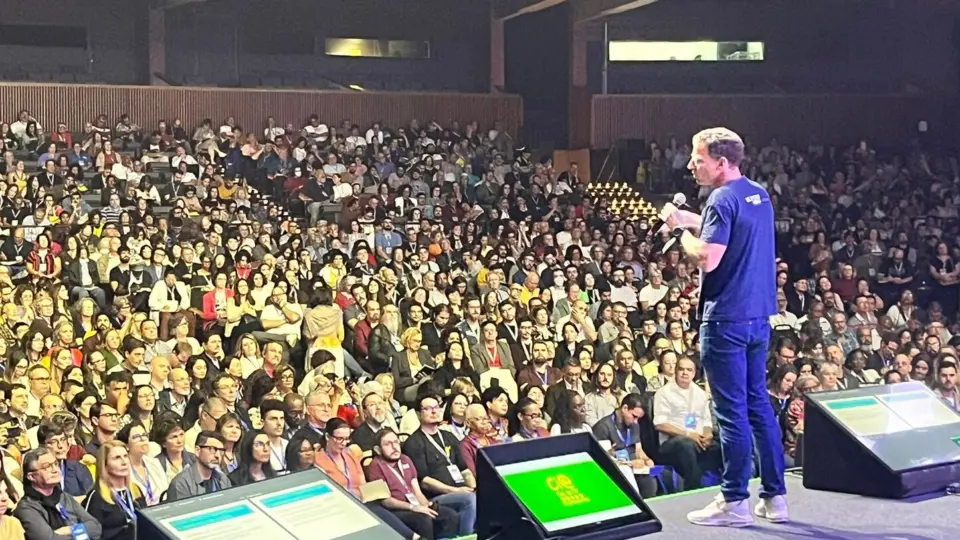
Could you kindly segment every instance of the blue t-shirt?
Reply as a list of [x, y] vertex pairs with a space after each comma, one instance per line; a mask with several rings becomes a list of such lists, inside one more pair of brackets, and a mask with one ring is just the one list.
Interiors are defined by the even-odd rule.
[[703, 210], [700, 239], [708, 243], [728, 246], [719, 264], [712, 272], [701, 271], [701, 287], [698, 316], [701, 321], [741, 321], [768, 317], [777, 313], [774, 211], [768, 194], [763, 187], [744, 176], [714, 190], [710, 195]]

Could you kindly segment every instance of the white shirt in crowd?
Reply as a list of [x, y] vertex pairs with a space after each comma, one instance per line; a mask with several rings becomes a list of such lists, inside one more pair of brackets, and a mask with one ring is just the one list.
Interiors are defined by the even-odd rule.
[[[685, 389], [681, 388], [675, 381], [670, 381], [654, 394], [654, 417], [653, 421], [655, 426], [666, 424], [671, 425], [688, 433], [693, 432], [702, 433], [704, 429], [714, 427], [706, 392], [697, 385], [692, 383]], [[660, 432], [659, 436], [661, 444], [668, 439], [667, 435]]]
[[188, 154], [183, 156], [175, 155], [170, 158], [171, 167], [176, 170], [181, 162], [185, 162], [189, 165], [198, 165], [196, 159]]
[[[297, 322], [293, 323], [286, 322], [268, 331], [268, 333], [286, 336], [291, 335], [300, 336], [304, 313], [303, 308], [298, 304], [288, 302], [285, 307], [299, 314], [300, 318]], [[275, 305], [271, 303], [264, 308], [261, 316], [261, 320], [287, 320], [282, 310]]]
[[639, 291], [638, 299], [642, 305], [644, 303], [651, 307], [664, 299], [670, 289], [662, 283], [657, 289], [648, 284]]
[[341, 175], [347, 171], [346, 167], [341, 163], [337, 163], [333, 164], [323, 164], [323, 171], [327, 176], [331, 176], [335, 174], [339, 174]]
[[281, 127], [276, 126], [272, 128], [265, 128], [264, 133], [266, 140], [270, 141], [274, 141], [277, 137], [281, 137], [285, 134], [285, 130]]
[[797, 316], [788, 311], [787, 311], [773, 315], [769, 318], [771, 328], [774, 328], [786, 326], [794, 330], [799, 331], [800, 327]]

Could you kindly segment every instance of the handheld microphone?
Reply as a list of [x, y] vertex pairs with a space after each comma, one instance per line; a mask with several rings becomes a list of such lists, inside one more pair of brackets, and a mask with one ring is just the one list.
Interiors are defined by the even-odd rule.
[[[653, 225], [648, 231], [648, 238], [651, 238], [655, 235], [660, 234], [665, 230], [666, 224], [664, 219], [659, 215], [658, 218]], [[684, 193], [680, 192], [673, 195], [672, 204], [679, 209], [689, 209], [686, 196]]]

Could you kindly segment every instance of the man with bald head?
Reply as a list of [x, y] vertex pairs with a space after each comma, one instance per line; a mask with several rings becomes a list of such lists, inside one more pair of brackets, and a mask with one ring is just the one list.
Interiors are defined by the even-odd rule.
[[170, 357], [167, 354], [155, 356], [150, 364], [150, 385], [158, 399], [163, 390], [167, 388], [168, 380], [171, 370], [170, 363], [171, 365]]
[[54, 413], [65, 410], [65, 404], [63, 398], [58, 394], [48, 394], [40, 399], [40, 411], [41, 415], [40, 422], [32, 427], [27, 432], [27, 438], [30, 448], [38, 448], [38, 428], [41, 422], [48, 422]]
[[910, 379], [910, 374], [912, 370], [912, 365], [911, 358], [905, 354], [896, 354], [894, 361], [895, 370], [901, 375], [901, 379], [905, 381]]
[[[183, 417], [185, 413], [187, 403], [191, 394], [190, 379], [189, 375], [184, 368], [177, 367], [170, 370], [167, 379], [167, 387], [159, 392], [157, 399], [157, 405], [158, 414], [167, 411], [172, 411]], [[152, 367], [156, 366], [156, 359]]]
[[220, 418], [228, 412], [228, 408], [222, 399], [216, 396], [210, 396], [201, 406], [198, 420], [185, 434], [184, 449], [189, 452], [196, 454], [196, 444], [197, 438], [201, 432], [207, 431], [212, 432], [216, 432], [216, 425]]

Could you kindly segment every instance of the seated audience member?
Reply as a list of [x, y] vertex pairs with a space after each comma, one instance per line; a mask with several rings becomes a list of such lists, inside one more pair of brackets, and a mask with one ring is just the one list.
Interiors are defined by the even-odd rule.
[[168, 483], [187, 467], [195, 463], [197, 458], [195, 454], [185, 449], [185, 433], [179, 422], [178, 418], [162, 418], [151, 432], [151, 440], [162, 448], [157, 458], [167, 477]]
[[288, 440], [284, 438], [285, 432], [286, 407], [282, 401], [269, 399], [263, 401], [260, 406], [260, 414], [263, 424], [262, 431], [269, 439], [269, 452], [271, 465], [275, 471], [286, 471], [285, 457]]
[[448, 431], [456, 437], [458, 441], [463, 439], [466, 434], [465, 414], [467, 406], [471, 403], [471, 398], [466, 394], [459, 392], [454, 392], [446, 400], [447, 406], [444, 412], [444, 422], [440, 428]]
[[[360, 489], [367, 481], [359, 461], [348, 448], [351, 434], [351, 428], [347, 422], [339, 418], [334, 418], [327, 422], [325, 430], [325, 442], [323, 450], [315, 453], [316, 466], [322, 470], [334, 481], [360, 502], [361, 498]], [[414, 532], [401, 521], [397, 516], [378, 501], [365, 503], [366, 507], [393, 529], [408, 540], [416, 537]]]
[[171, 481], [167, 496], [168, 501], [180, 500], [204, 494], [215, 493], [232, 487], [231, 480], [220, 470], [225, 446], [221, 435], [213, 431], [202, 431], [196, 438], [197, 459], [193, 464], [185, 466], [183, 470]]
[[13, 502], [6, 490], [0, 489], [0, 537], [9, 540], [26, 540], [25, 536], [25, 532], [19, 519], [13, 515], [7, 515], [8, 510]]
[[593, 375], [593, 390], [584, 397], [586, 408], [586, 423], [593, 425], [602, 418], [610, 415], [618, 408], [625, 392], [621, 392], [615, 387], [616, 381], [616, 370], [611, 362], [605, 362], [597, 367]]
[[146, 502], [137, 485], [131, 480], [130, 463], [126, 446], [120, 440], [112, 440], [103, 445], [97, 458], [97, 480], [96, 484], [83, 503], [84, 507], [102, 526], [102, 540], [137, 540], [137, 509], [146, 508]]
[[579, 360], [575, 358], [569, 358], [564, 363], [562, 369], [562, 379], [558, 382], [552, 385], [547, 389], [544, 402], [544, 409], [547, 415], [553, 417], [557, 396], [564, 390], [572, 391], [584, 397], [594, 391], [590, 383], [584, 382], [581, 376], [582, 370]]
[[549, 436], [550, 432], [545, 427], [547, 424], [544, 418], [539, 405], [528, 396], [519, 400], [514, 407], [513, 414], [510, 419], [511, 423], [511, 427], [510, 432], [514, 434], [510, 439], [515, 442]]
[[322, 442], [325, 435], [326, 424], [335, 416], [335, 411], [328, 393], [315, 391], [306, 396], [304, 401], [305, 411], [305, 420], [303, 426], [299, 429], [297, 433], [312, 432]]
[[815, 375], [801, 375], [794, 384], [794, 391], [786, 410], [781, 419], [781, 426], [783, 437], [783, 444], [785, 451], [785, 463], [787, 467], [801, 465], [795, 461], [797, 453], [796, 451], [800, 438], [804, 431], [805, 402], [804, 397], [807, 393], [821, 391], [820, 380]]
[[654, 424], [660, 439], [660, 460], [666, 465], [672, 466], [683, 477], [685, 490], [700, 488], [704, 471], [719, 471], [721, 463], [718, 441], [714, 440], [712, 415], [705, 391], [692, 382], [697, 368], [692, 360], [684, 357], [678, 361], [675, 379], [656, 392], [654, 399]]
[[161, 497], [169, 487], [169, 482], [166, 472], [158, 459], [150, 455], [150, 446], [149, 435], [142, 424], [135, 422], [125, 427], [118, 432], [116, 440], [122, 442], [127, 446], [130, 465], [130, 475], [133, 483], [137, 485], [144, 498], [145, 506], [154, 506], [160, 503]]
[[102, 536], [102, 525], [73, 497], [63, 492], [60, 486], [62, 477], [56, 456], [47, 447], [41, 447], [24, 454], [22, 469], [24, 476], [24, 496], [17, 504], [13, 515], [22, 523], [26, 539], [63, 539], [88, 537], [94, 540], [99, 540]]
[[[464, 445], [457, 437], [447, 430], [440, 429], [441, 421], [441, 401], [439, 397], [423, 393], [417, 400], [415, 407], [421, 425], [407, 440], [403, 446], [403, 453], [410, 457], [416, 469], [423, 493], [433, 501], [456, 510], [460, 516], [459, 534], [470, 534], [474, 529], [476, 518], [476, 481], [474, 472], [463, 453]], [[491, 426], [482, 405], [476, 405], [476, 411], [482, 411], [487, 430]]]
[[[466, 418], [468, 432], [465, 438], [460, 441], [460, 449], [467, 467], [472, 474], [476, 475], [476, 460], [477, 450], [482, 447], [498, 444], [504, 442], [491, 422], [490, 417], [483, 405], [475, 404], [467, 407]], [[481, 409], [483, 413], [482, 418], [480, 413]]]
[[376, 435], [385, 427], [388, 414], [385, 401], [378, 393], [370, 393], [362, 398], [361, 407], [365, 413], [365, 417], [364, 421], [358, 428], [353, 431], [351, 442], [359, 447], [364, 453], [372, 451], [375, 444]]
[[560, 381], [563, 375], [562, 371], [551, 365], [551, 359], [548, 354], [547, 343], [540, 341], [532, 343], [532, 362], [517, 369], [517, 383], [518, 387], [521, 391], [527, 386], [532, 384], [547, 387], [551, 386]]
[[40, 424], [37, 435], [39, 445], [48, 449], [57, 459], [61, 472], [61, 488], [66, 494], [76, 497], [81, 497], [87, 494], [93, 486], [93, 479], [88, 468], [84, 464], [67, 458], [69, 447], [66, 435], [61, 427], [49, 421]]
[[105, 402], [99, 402], [90, 407], [90, 418], [94, 428], [92, 440], [85, 448], [86, 453], [95, 456], [99, 454], [99, 449], [102, 444], [114, 439], [116, 433], [119, 428], [119, 420], [121, 415], [115, 407]]
[[937, 369], [936, 379], [933, 388], [935, 394], [949, 406], [955, 410], [960, 411], [960, 394], [957, 387], [957, 379], [958, 367], [956, 363], [942, 359]]
[[277, 475], [271, 463], [271, 455], [270, 438], [265, 432], [255, 430], [246, 433], [241, 440], [237, 452], [238, 467], [228, 475], [233, 486], [241, 486], [273, 478]]
[[601, 419], [593, 426], [593, 432], [598, 441], [607, 441], [610, 445], [610, 453], [615, 459], [618, 464], [629, 467], [634, 471], [638, 487], [642, 496], [646, 498], [656, 495], [657, 489], [657, 482], [645, 471], [654, 464], [642, 447], [640, 439], [640, 430], [639, 421], [645, 414], [642, 398], [635, 394], [627, 394], [622, 400], [619, 408], [615, 410], [612, 414]]
[[322, 437], [311, 431], [304, 431], [301, 429], [292, 436], [287, 447], [286, 457], [287, 469], [289, 473], [295, 473], [315, 467], [316, 457], [316, 453], [322, 449]]
[[557, 398], [555, 405], [555, 415], [552, 419], [550, 430], [550, 435], [557, 435], [571, 433], [583, 433], [592, 431], [591, 425], [587, 422], [585, 398], [572, 391], [567, 391], [560, 394]]
[[452, 538], [458, 534], [459, 518], [456, 511], [440, 503], [430, 501], [421, 490], [418, 478], [418, 472], [411, 458], [402, 454], [399, 437], [392, 429], [386, 428], [376, 432], [374, 450], [376, 455], [368, 468], [370, 480], [384, 480], [390, 489], [390, 497], [383, 501], [383, 506], [390, 510], [415, 532], [425, 539], [444, 538]]
[[203, 431], [215, 431], [217, 421], [228, 412], [226, 405], [221, 398], [214, 396], [209, 396], [199, 408], [199, 414], [195, 423], [186, 431], [184, 439], [184, 448], [188, 453], [196, 454], [196, 440], [199, 434]]
[[480, 400], [487, 412], [490, 426], [494, 432], [498, 441], [501, 442], [506, 441], [509, 435], [509, 416], [511, 405], [509, 396], [505, 389], [493, 386], [483, 391]]
[[168, 387], [161, 391], [158, 395], [156, 403], [157, 414], [167, 411], [171, 411], [183, 418], [186, 414], [186, 408], [192, 393], [189, 374], [182, 368], [174, 368], [170, 370], [168, 378]]

